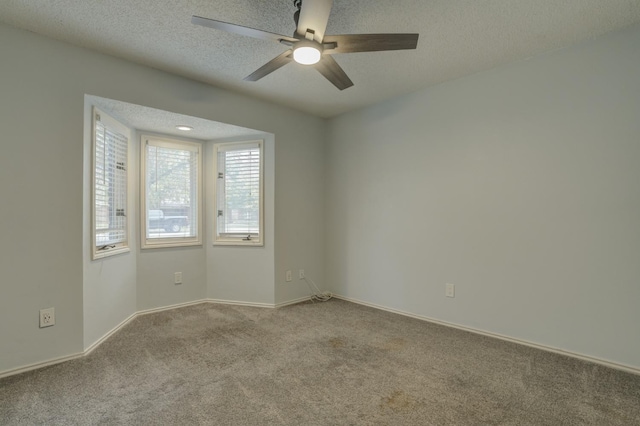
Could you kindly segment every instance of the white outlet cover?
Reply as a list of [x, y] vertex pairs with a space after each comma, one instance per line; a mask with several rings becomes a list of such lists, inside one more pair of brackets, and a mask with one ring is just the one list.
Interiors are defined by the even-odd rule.
[[299, 272], [299, 279], [301, 280], [305, 278], [305, 273], [304, 269], [300, 269]]
[[54, 308], [46, 308], [48, 309], [44, 309], [40, 310], [40, 320], [39, 324], [40, 328], [48, 327], [51, 326], [55, 325], [55, 312]]
[[291, 270], [287, 270], [286, 273], [286, 281], [288, 282], [292, 281], [292, 272]]

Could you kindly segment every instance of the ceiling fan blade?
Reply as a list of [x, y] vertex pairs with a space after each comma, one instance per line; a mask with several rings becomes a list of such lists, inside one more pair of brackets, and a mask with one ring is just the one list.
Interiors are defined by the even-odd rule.
[[194, 24], [221, 30], [228, 32], [265, 40], [272, 40], [278, 42], [284, 41], [294, 42], [298, 41], [297, 39], [292, 37], [273, 33], [252, 28], [201, 17], [193, 15], [191, 22]]
[[[324, 53], [330, 54], [339, 53], [367, 52], [378, 51], [416, 49], [419, 34], [355, 34], [351, 35], [328, 35], [324, 37], [323, 42], [325, 46]], [[326, 45], [335, 43], [337, 47], [333, 48]]]
[[333, 0], [302, 0], [297, 30], [296, 31], [300, 36], [305, 37], [307, 30], [312, 30], [314, 33], [314, 40], [318, 42], [322, 42], [329, 18], [330, 12], [333, 4]]
[[248, 76], [243, 79], [246, 81], [256, 81], [262, 78], [285, 65], [292, 61], [292, 50], [288, 50], [270, 61]]
[[343, 90], [354, 85], [353, 83], [344, 71], [332, 57], [328, 55], [323, 55], [321, 60], [314, 67], [326, 78], [340, 90]]

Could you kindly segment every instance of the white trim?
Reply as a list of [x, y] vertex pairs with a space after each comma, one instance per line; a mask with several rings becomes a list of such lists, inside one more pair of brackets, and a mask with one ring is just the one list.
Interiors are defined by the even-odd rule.
[[83, 352], [65, 356], [12, 369], [0, 372], [0, 379], [6, 377], [34, 370], [48, 366], [53, 365], [86, 356], [90, 354], [110, 337], [139, 316], [193, 305], [211, 302], [207, 299], [200, 300], [150, 309], [135, 312], [84, 350]]
[[219, 142], [214, 143], [217, 145], [216, 152], [227, 152], [237, 150], [243, 150], [259, 148], [261, 149], [261, 143], [264, 141], [257, 139], [253, 141], [241, 141]]
[[283, 307], [300, 303], [306, 301], [310, 301], [310, 296], [306, 296], [304, 297], [295, 299], [274, 304], [255, 302], [250, 302], [230, 300], [216, 299], [207, 299], [206, 301], [210, 303], [231, 305], [242, 306], [255, 307], [275, 309]]
[[[221, 304], [265, 308], [280, 308], [309, 300], [309, 297], [305, 297], [275, 304], [249, 302], [215, 299], [204, 299], [138, 311], [132, 314], [82, 352], [24, 366], [0, 372], [0, 379], [6, 377], [22, 373], [86, 356], [90, 354], [110, 337], [126, 325], [139, 316], [205, 303]], [[334, 298], [409, 317], [449, 327], [530, 347], [571, 357], [634, 374], [640, 375], [640, 368], [609, 361], [560, 349], [481, 330], [406, 312], [336, 294], [332, 294]]]
[[[213, 218], [213, 246], [232, 246], [255, 247], [265, 247], [264, 209], [265, 187], [265, 143], [265, 139], [256, 139], [258, 140], [223, 142], [215, 142], [213, 145], [213, 198], [214, 211]], [[244, 234], [233, 237], [218, 234], [218, 218], [217, 211], [219, 210], [218, 199], [218, 174], [219, 166], [218, 153], [236, 150], [256, 148], [257, 147], [260, 153], [259, 186], [259, 231], [256, 238], [249, 241], [244, 240]]]
[[311, 296], [306, 296], [304, 297], [288, 301], [282, 302], [279, 303], [274, 305], [275, 308], [279, 308], [292, 305], [311, 300]]
[[[107, 250], [106, 251], [96, 252], [95, 249], [96, 246], [94, 244], [94, 254], [92, 260], [97, 260], [112, 256], [130, 252], [131, 251], [129, 246], [122, 246]], [[94, 240], [95, 238], [95, 231], [94, 233]]]
[[53, 365], [61, 363], [67, 361], [83, 357], [85, 354], [82, 352], [76, 354], [68, 355], [61, 357], [20, 367], [0, 372], [0, 379], [10, 376], [34, 370]]
[[440, 325], [457, 329], [522, 345], [578, 359], [634, 374], [640, 375], [640, 368], [603, 359], [577, 353], [545, 345], [511, 337], [504, 335], [440, 320], [399, 310], [337, 294], [333, 294], [334, 298], [393, 313], [417, 319]]
[[118, 325], [85, 349], [84, 354], [85, 356], [89, 354], [110, 337], [133, 320], [139, 316], [175, 309], [208, 302], [206, 299], [199, 300], [155, 308], [139, 311], [132, 314]]
[[199, 300], [175, 304], [162, 307], [147, 309], [136, 312], [136, 316], [146, 315], [148, 314], [171, 310], [174, 309], [190, 306], [209, 302], [209, 299], [201, 299]]
[[92, 125], [91, 130], [91, 186], [90, 190], [91, 194], [91, 204], [90, 209], [91, 213], [91, 260], [97, 260], [129, 252], [129, 245], [131, 224], [128, 217], [126, 218], [125, 235], [125, 240], [114, 244], [115, 248], [102, 251], [98, 251], [96, 237], [96, 153], [97, 149], [96, 144], [96, 123], [100, 122], [111, 130], [119, 133], [126, 138], [127, 146], [126, 183], [125, 188], [126, 194], [126, 209], [125, 214], [128, 214], [130, 210], [129, 197], [131, 154], [131, 129], [110, 116], [98, 108], [94, 104], [91, 111], [92, 116], [91, 121]]
[[89, 347], [85, 348], [83, 355], [85, 356], [90, 354], [94, 350], [101, 344], [131, 321], [137, 316], [137, 313], [134, 313], [124, 320], [118, 325], [104, 335], [93, 343]]
[[272, 309], [276, 307], [276, 305], [267, 303], [255, 302], [249, 302], [229, 300], [217, 299], [208, 299], [207, 301], [210, 303], [222, 304], [231, 305], [246, 306], [251, 307], [270, 308]]
[[[144, 133], [140, 137], [140, 170], [139, 187], [140, 195], [139, 199], [140, 209], [140, 246], [141, 250], [174, 247], [199, 246], [203, 245], [203, 236], [204, 188], [203, 182], [204, 166], [204, 143], [190, 140], [160, 136]], [[197, 224], [190, 223], [191, 227], [195, 226], [195, 237], [179, 237], [151, 238], [147, 237], [147, 188], [146, 181], [147, 145], [165, 148], [188, 151], [197, 154], [196, 202]]]
[[206, 301], [210, 303], [219, 304], [223, 304], [241, 306], [254, 307], [276, 309], [283, 307], [300, 303], [306, 301], [310, 301], [310, 296], [306, 296], [304, 297], [295, 299], [274, 304], [255, 302], [250, 302], [230, 300], [216, 299], [207, 299]]
[[202, 143], [193, 142], [181, 139], [167, 138], [169, 137], [152, 136], [148, 134], [143, 134], [140, 138], [145, 139], [148, 145], [151, 141], [151, 145], [163, 148], [176, 150], [176, 144], [183, 145], [180, 149], [182, 150], [194, 152], [200, 154], [201, 147]]

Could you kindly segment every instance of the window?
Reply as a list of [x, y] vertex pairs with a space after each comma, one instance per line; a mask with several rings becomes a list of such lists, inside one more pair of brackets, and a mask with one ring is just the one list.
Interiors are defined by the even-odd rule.
[[127, 198], [128, 176], [128, 136], [129, 130], [124, 126], [94, 107], [93, 112], [93, 165], [92, 170], [93, 180], [92, 203], [92, 258], [96, 259], [128, 251], [128, 213]]
[[142, 135], [141, 182], [142, 206], [141, 210], [142, 248], [197, 245], [201, 244], [200, 220], [201, 190], [201, 144], [197, 143]]
[[214, 175], [216, 180], [215, 191], [215, 227], [214, 244], [241, 245], [253, 245], [262, 246], [264, 242], [263, 211], [263, 141], [224, 143], [214, 145]]

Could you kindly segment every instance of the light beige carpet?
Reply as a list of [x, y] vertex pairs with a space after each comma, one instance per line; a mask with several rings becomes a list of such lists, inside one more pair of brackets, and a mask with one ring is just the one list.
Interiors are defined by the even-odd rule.
[[139, 317], [85, 358], [0, 380], [0, 425], [90, 425], [95, 424], [160, 425], [588, 425], [640, 425], [640, 376], [633, 375], [553, 354], [337, 300], [324, 303], [305, 303], [275, 310], [210, 304], [204, 304]]

